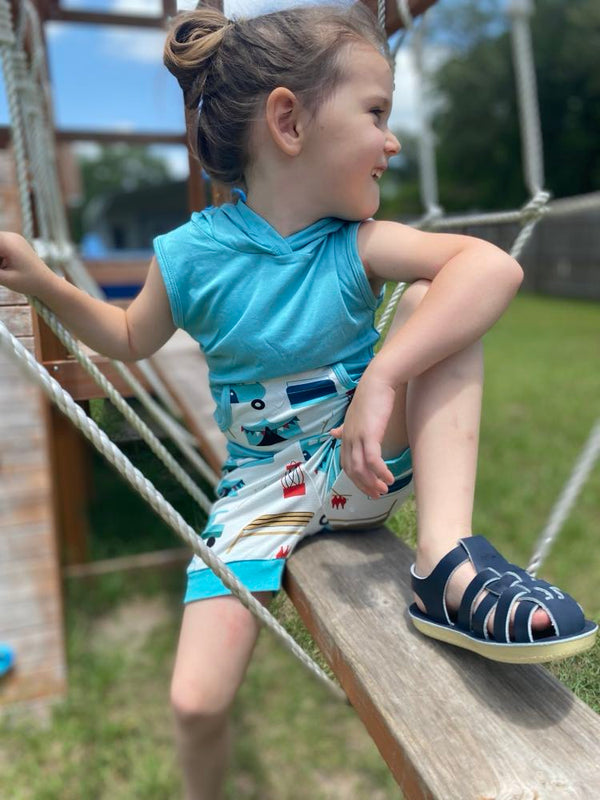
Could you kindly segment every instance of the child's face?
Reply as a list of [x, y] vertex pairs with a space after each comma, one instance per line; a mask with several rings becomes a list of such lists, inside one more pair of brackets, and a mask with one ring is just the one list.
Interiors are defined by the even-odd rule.
[[388, 62], [373, 48], [367, 44], [355, 44], [348, 47], [346, 54], [346, 79], [319, 110], [310, 125], [306, 149], [316, 205], [320, 216], [333, 216], [350, 220], [366, 219], [377, 212], [380, 200], [379, 179], [387, 167], [388, 159], [400, 151], [400, 143], [387, 127], [392, 102], [393, 78]]

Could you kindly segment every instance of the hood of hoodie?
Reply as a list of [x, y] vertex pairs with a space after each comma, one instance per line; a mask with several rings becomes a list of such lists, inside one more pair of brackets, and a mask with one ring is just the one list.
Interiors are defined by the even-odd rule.
[[204, 233], [208, 222], [209, 231], [215, 240], [237, 251], [259, 255], [269, 255], [280, 256], [305, 251], [310, 252], [321, 243], [323, 239], [346, 224], [344, 220], [333, 218], [324, 218], [301, 230], [286, 237], [281, 236], [270, 223], [240, 200], [235, 204], [228, 204], [218, 207], [212, 207], [192, 215], [192, 221], [198, 221], [202, 218]]

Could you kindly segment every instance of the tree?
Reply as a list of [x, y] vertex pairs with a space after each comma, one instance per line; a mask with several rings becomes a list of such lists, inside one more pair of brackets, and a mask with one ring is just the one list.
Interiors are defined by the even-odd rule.
[[[447, 210], [520, 206], [528, 197], [523, 181], [518, 114], [509, 33], [500, 29], [495, 33], [489, 17], [486, 36], [476, 34], [475, 18], [481, 15], [481, 4], [470, 0], [460, 0], [457, 18], [470, 35], [463, 38], [467, 44], [459, 53], [445, 62], [432, 77], [435, 91], [443, 100], [433, 118], [438, 141], [438, 164], [441, 200]], [[556, 196], [566, 196], [596, 190], [600, 182], [600, 74], [597, 68], [597, 44], [600, 39], [600, 5], [594, 0], [578, 0], [568, 3], [563, 0], [538, 0], [532, 23], [532, 33], [544, 144], [547, 188]], [[446, 15], [447, 37], [452, 34], [452, 24]], [[434, 35], [440, 35], [439, 22]]]
[[71, 224], [74, 241], [79, 241], [83, 233], [83, 219], [87, 205], [101, 197], [123, 191], [131, 191], [163, 183], [170, 180], [169, 168], [166, 161], [150, 152], [145, 145], [137, 145], [121, 144], [117, 145], [102, 145], [97, 155], [79, 157], [82, 186], [82, 199], [78, 207], [71, 210]]

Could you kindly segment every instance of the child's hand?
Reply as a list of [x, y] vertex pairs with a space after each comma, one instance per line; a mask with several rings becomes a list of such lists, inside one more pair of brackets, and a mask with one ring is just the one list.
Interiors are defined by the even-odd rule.
[[370, 375], [367, 370], [360, 380], [347, 412], [343, 425], [330, 431], [331, 435], [341, 440], [341, 465], [346, 473], [359, 489], [372, 498], [376, 498], [387, 492], [394, 479], [381, 454], [381, 445], [393, 408], [395, 397], [395, 391], [393, 387], [381, 379]]
[[43, 282], [44, 274], [50, 271], [28, 243], [21, 235], [9, 232], [0, 232], [0, 284], [16, 292], [31, 295], [37, 295]]

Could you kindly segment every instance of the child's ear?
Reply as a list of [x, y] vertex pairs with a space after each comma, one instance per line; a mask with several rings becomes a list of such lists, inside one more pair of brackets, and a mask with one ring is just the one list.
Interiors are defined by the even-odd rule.
[[304, 113], [300, 102], [295, 94], [285, 87], [278, 87], [270, 93], [267, 99], [265, 112], [267, 125], [273, 139], [283, 152], [291, 156], [296, 156], [301, 151], [304, 128]]

